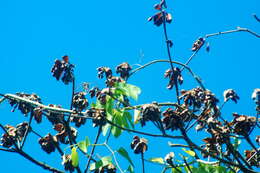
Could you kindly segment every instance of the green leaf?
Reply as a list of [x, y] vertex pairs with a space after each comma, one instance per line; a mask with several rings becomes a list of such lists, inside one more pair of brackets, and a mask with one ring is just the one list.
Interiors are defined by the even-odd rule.
[[134, 124], [137, 124], [139, 121], [141, 111], [137, 109], [135, 109], [134, 112]]
[[136, 100], [138, 99], [138, 95], [141, 93], [141, 89], [138, 87], [134, 85], [124, 83], [120, 82], [121, 83], [117, 83], [116, 88], [120, 90], [124, 95], [131, 97]]
[[96, 162], [91, 164], [89, 169], [91, 170], [89, 171], [92, 171], [100, 168], [101, 167], [105, 166], [112, 163], [112, 158], [109, 156], [105, 157], [102, 157], [101, 160], [100, 160]]
[[[114, 112], [113, 123], [116, 124], [121, 127], [123, 126], [122, 113], [121, 111], [114, 109]], [[122, 132], [122, 131], [121, 129], [116, 127], [117, 126], [112, 126], [111, 128], [111, 132], [116, 138], [120, 136]]]
[[105, 156], [107, 157], [102, 157], [101, 160], [103, 164], [103, 166], [105, 166], [112, 163], [112, 158], [109, 156]]
[[114, 101], [108, 94], [106, 97], [106, 101], [105, 108], [106, 112], [112, 114], [113, 106], [113, 101]]
[[85, 152], [87, 152], [87, 148], [90, 144], [90, 140], [89, 139], [87, 135], [85, 141], [81, 141], [77, 144], [80, 149]]
[[134, 169], [132, 165], [129, 165], [128, 169], [126, 170], [130, 172], [128, 173], [134, 173]]
[[133, 130], [134, 128], [134, 124], [132, 120], [132, 117], [130, 113], [126, 111], [123, 112], [123, 117], [125, 117], [128, 121], [132, 128]]
[[171, 173], [178, 173], [182, 172], [182, 169], [178, 167], [177, 168], [173, 168], [171, 169]]
[[184, 148], [181, 149], [188, 154], [193, 157], [195, 156], [195, 152], [190, 150], [187, 150]]
[[163, 158], [159, 157], [157, 158], [151, 158], [148, 160], [155, 163], [164, 164], [164, 162]]
[[127, 159], [129, 163], [133, 166], [134, 166], [134, 165], [127, 151], [122, 147], [120, 147], [117, 151], [118, 153], [126, 159]]
[[[120, 136], [122, 132], [122, 130], [114, 126], [112, 126], [111, 132], [116, 138]], [[115, 118], [115, 119], [114, 123], [117, 124], [121, 124], [121, 120], [119, 118]]]
[[82, 151], [87, 152], [87, 148], [86, 143], [85, 141], [81, 141], [77, 143], [78, 146]]
[[102, 132], [103, 136], [107, 136], [106, 135], [108, 131], [111, 126], [111, 125], [107, 123], [106, 125], [102, 126]]
[[75, 146], [74, 148], [73, 146], [71, 154], [72, 165], [73, 167], [77, 167], [79, 163], [79, 158], [78, 154], [76, 150], [77, 150]]
[[100, 160], [96, 162], [91, 164], [89, 170], [90, 168], [90, 172], [91, 171], [98, 169], [103, 166], [103, 164], [102, 160]]

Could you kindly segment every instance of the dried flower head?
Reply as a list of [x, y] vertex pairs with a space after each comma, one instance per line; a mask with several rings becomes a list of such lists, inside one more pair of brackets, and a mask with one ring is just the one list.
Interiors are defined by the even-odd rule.
[[61, 77], [64, 84], [68, 84], [74, 80], [74, 65], [69, 63], [69, 57], [66, 55], [61, 58], [64, 60], [60, 60], [56, 59], [54, 64], [51, 70], [52, 74], [52, 76], [56, 78], [58, 81]]
[[148, 141], [144, 138], [139, 138], [138, 136], [134, 136], [133, 139], [132, 144], [131, 142], [131, 147], [134, 151], [135, 154], [145, 153], [143, 152], [147, 151], [148, 147]]
[[39, 144], [40, 144], [42, 149], [49, 154], [50, 153], [55, 151], [56, 145], [58, 145], [58, 142], [56, 137], [51, 135], [50, 133], [44, 137], [39, 139]]
[[183, 126], [185, 121], [187, 121], [191, 118], [189, 112], [188, 114], [187, 109], [185, 109], [182, 111], [178, 109], [174, 110], [171, 108], [167, 108], [162, 114], [163, 116], [162, 121], [165, 130], [176, 130]]
[[192, 51], [196, 51], [200, 49], [203, 45], [205, 41], [205, 39], [204, 38], [200, 38], [194, 42], [192, 47]]
[[[54, 131], [55, 129], [58, 133], [55, 136], [57, 140], [58, 141], [64, 144], [68, 144], [69, 142], [67, 129], [65, 127], [62, 123], [59, 123], [54, 125]], [[70, 131], [72, 139], [76, 139], [77, 135], [77, 130], [75, 128], [71, 127], [70, 126], [71, 133]]]
[[71, 155], [65, 154], [67, 155], [63, 155], [62, 158], [62, 165], [63, 165], [65, 170], [67, 171], [74, 172], [74, 168], [72, 164]]
[[86, 109], [86, 108], [88, 105], [88, 101], [85, 96], [87, 94], [84, 92], [78, 92], [80, 93], [76, 93], [73, 97], [72, 103], [73, 109], [74, 107], [76, 111], [80, 112], [85, 109]]
[[[64, 121], [64, 115], [61, 113], [51, 112], [51, 110], [48, 114], [47, 119], [53, 124], [63, 123]], [[47, 106], [51, 107], [56, 108], [61, 108], [61, 106], [59, 105], [50, 104]]]
[[256, 88], [252, 94], [252, 99], [257, 103], [255, 104], [260, 105], [260, 88], [257, 88], [257, 90]]
[[107, 78], [111, 78], [112, 76], [112, 70], [108, 67], [99, 67], [97, 68], [98, 74], [98, 78], [102, 79], [105, 73], [106, 77]]
[[228, 90], [225, 90], [223, 94], [224, 98], [224, 102], [226, 102], [231, 99], [233, 101], [234, 101], [236, 104], [238, 99], [239, 101], [239, 97], [235, 91], [236, 90], [230, 89], [226, 89]]
[[244, 136], [248, 135], [251, 131], [251, 129], [255, 126], [256, 122], [256, 121], [260, 121], [255, 118], [257, 117], [248, 116], [244, 115], [240, 115], [236, 113], [233, 113], [234, 118], [230, 124], [231, 125], [232, 125], [234, 129], [234, 133], [238, 134], [239, 135], [244, 135]]
[[171, 23], [172, 19], [172, 15], [170, 13], [164, 12], [159, 12], [154, 15], [148, 18], [148, 21], [152, 21], [153, 20], [154, 25], [155, 25], [159, 27], [162, 23], [163, 25], [164, 21], [168, 23]]
[[102, 126], [104, 126], [106, 123], [106, 112], [102, 109], [98, 109], [90, 108], [92, 109], [88, 109], [86, 112], [89, 117], [92, 117], [93, 127]]
[[140, 120], [141, 126], [145, 126], [146, 122], [149, 121], [158, 121], [160, 118], [160, 113], [161, 115], [160, 109], [157, 103], [152, 103], [150, 104], [144, 104], [141, 108], [141, 115]]
[[175, 67], [173, 72], [171, 69], [166, 70], [164, 74], [165, 79], [166, 78], [169, 78], [169, 82], [167, 87], [168, 89], [172, 89], [175, 84], [176, 86], [177, 82], [181, 85], [183, 82], [183, 78], [181, 74], [181, 72], [179, 68]]
[[167, 163], [172, 166], [173, 164], [174, 153], [172, 152], [171, 152], [167, 154], [164, 159], [166, 163]]
[[[21, 114], [27, 115], [30, 111], [31, 113], [34, 108], [31, 104], [21, 101], [13, 100], [9, 100], [10, 105], [13, 107], [12, 112], [18, 107], [18, 111], [19, 110], [23, 113]], [[39, 96], [33, 93], [33, 94], [20, 93], [16, 93], [16, 95], [25, 99], [26, 99], [40, 103], [41, 103], [41, 100]]]
[[116, 71], [117, 75], [119, 73], [121, 78], [125, 79], [124, 80], [128, 79], [128, 78], [130, 74], [131, 69], [132, 71], [132, 67], [126, 62], [125, 62], [121, 64], [116, 67]]

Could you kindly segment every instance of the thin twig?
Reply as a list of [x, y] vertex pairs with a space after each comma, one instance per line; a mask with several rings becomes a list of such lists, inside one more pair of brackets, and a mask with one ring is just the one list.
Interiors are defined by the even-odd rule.
[[0, 151], [11, 152], [17, 152], [13, 149], [8, 149], [0, 148]]
[[[247, 32], [259, 38], [260, 38], [260, 35], [255, 32], [252, 31], [246, 28], [243, 28], [237, 27], [237, 29], [233, 30], [231, 30], [220, 32], [210, 34], [206, 34], [203, 38], [206, 38], [204, 39], [211, 37], [220, 35], [232, 33], [239, 32]], [[199, 49], [195, 51], [188, 59], [185, 64], [186, 65], [188, 65], [195, 56], [199, 51], [201, 49]], [[181, 70], [182, 72], [184, 69], [184, 67], [182, 67]], [[258, 19], [255, 15], [254, 17], [257, 19]]]
[[124, 172], [121, 168], [117, 160], [114, 152], [107, 143], [104, 143], [104, 144], [111, 153], [113, 156], [115, 163], [117, 167], [121, 173], [125, 173]]
[[161, 11], [163, 15], [163, 27], [165, 39], [167, 50], [168, 56], [170, 63], [171, 69], [173, 74], [174, 80], [174, 84], [176, 91], [176, 95], [178, 104], [180, 104], [179, 93], [178, 84], [177, 77], [176, 77], [173, 65], [172, 60], [170, 49], [170, 40], [168, 38], [166, 23], [166, 18], [165, 11]]
[[151, 61], [144, 65], [133, 70], [130, 74], [130, 76], [142, 69], [147, 67], [148, 66], [149, 66], [156, 63], [165, 62], [170, 63], [170, 62], [174, 64], [177, 64], [182, 66], [189, 71], [189, 72], [196, 81], [197, 81], [201, 88], [205, 90], [205, 88], [203, 84], [202, 83], [201, 78], [194, 73], [191, 69], [191, 68], [184, 64], [176, 61], [162, 60], [154, 60], [152, 61]]
[[171, 147], [177, 147], [190, 148], [188, 145], [180, 144], [174, 144], [170, 142], [168, 142], [168, 145]]
[[260, 35], [246, 28], [237, 27], [237, 29], [225, 31], [214, 33], [210, 34], [206, 34], [205, 37], [206, 38], [208, 38], [214, 36], [226, 34], [238, 32], [247, 32], [259, 38], [260, 38]]
[[102, 131], [102, 126], [99, 126], [99, 127], [96, 138], [95, 139], [94, 144], [91, 151], [90, 156], [90, 157], [88, 160], [86, 168], [84, 172], [85, 173], [87, 173], [90, 163], [91, 159], [94, 153], [96, 145], [98, 141], [100, 135]]
[[29, 121], [28, 126], [25, 132], [22, 143], [21, 144], [21, 149], [22, 149], [24, 145], [26, 140], [31, 128], [32, 118], [33, 120], [33, 115], [31, 112]]
[[145, 173], [145, 169], [144, 160], [144, 154], [145, 153], [141, 152], [141, 156], [142, 164], [142, 173]]
[[107, 122], [113, 126], [114, 126], [122, 130], [126, 130], [126, 131], [135, 133], [144, 135], [148, 136], [157, 137], [163, 137], [175, 139], [183, 139], [183, 137], [181, 136], [173, 136], [165, 134], [166, 135], [161, 135], [148, 133], [144, 132], [131, 129], [130, 129], [123, 127], [120, 126], [107, 119], [106, 120]]
[[192, 171], [188, 163], [187, 162], [187, 161], [183, 155], [182, 157], [184, 162], [186, 166], [189, 171], [189, 173], [192, 173]]
[[259, 22], [260, 22], [260, 18], [258, 18], [256, 14], [253, 14], [253, 17]]
[[7, 98], [3, 97], [0, 99], [0, 104]]
[[37, 165], [43, 168], [44, 169], [48, 170], [52, 172], [59, 173], [63, 173], [63, 171], [61, 171], [46, 164], [42, 162], [40, 162], [36, 160], [29, 155], [23, 151], [21, 150], [17, 150], [16, 152], [28, 160]]

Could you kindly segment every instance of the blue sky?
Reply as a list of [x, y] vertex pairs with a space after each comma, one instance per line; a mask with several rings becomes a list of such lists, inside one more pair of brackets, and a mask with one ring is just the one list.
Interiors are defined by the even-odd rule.
[[[23, 1], [13, 0], [0, 2], [0, 47], [1, 73], [0, 93], [13, 93], [18, 92], [37, 93], [46, 104], [52, 103], [60, 104], [64, 107], [69, 108], [71, 93], [71, 86], [66, 86], [62, 83], [55, 80], [51, 75], [50, 70], [55, 59], [68, 54], [72, 63], [76, 65], [75, 73], [76, 77], [76, 88], [80, 91], [81, 82], [89, 82], [93, 85], [102, 85], [103, 81], [97, 79], [96, 68], [100, 66], [108, 66], [114, 69], [118, 64], [127, 60], [134, 68], [139, 67], [135, 64], [143, 64], [156, 59], [167, 59], [166, 50], [162, 27], [156, 27], [146, 19], [155, 13], [153, 5], [159, 1], [144, 1], [140, 0], [124, 1], [115, 0], [111, 1], [86, 1], [52, 0], [39, 1], [27, 0]], [[212, 91], [222, 100], [222, 94], [225, 89], [231, 88], [235, 89], [241, 98], [238, 104], [228, 103], [223, 110], [223, 116], [231, 117], [231, 112], [237, 112], [243, 114], [254, 115], [255, 106], [251, 98], [251, 94], [254, 88], [260, 88], [259, 73], [259, 56], [260, 40], [250, 34], [241, 32], [209, 38], [211, 51], [206, 53], [204, 46], [190, 64], [193, 71], [201, 77], [206, 87]], [[205, 34], [234, 29], [238, 26], [248, 28], [260, 34], [260, 24], [251, 15], [255, 13], [260, 16], [260, 0], [242, 1], [235, 1], [213, 0], [211, 1], [168, 1], [168, 12], [172, 13], [173, 21], [168, 27], [169, 37], [174, 43], [172, 51], [174, 60], [185, 62], [192, 53], [190, 49], [194, 40]], [[163, 78], [163, 73], [170, 66], [164, 62], [150, 67], [139, 72], [129, 79], [129, 83], [135, 84], [143, 90], [139, 100], [135, 104], [142, 103], [170, 101], [175, 102], [175, 93], [166, 89], [167, 80]], [[0, 162], [3, 172], [19, 172], [23, 170], [30, 172], [44, 172], [40, 169], [17, 155], [1, 152]], [[42, 152], [37, 142], [37, 137], [32, 137], [26, 148], [35, 157], [52, 165], [56, 165], [61, 162], [60, 158], [54, 154], [48, 155]], [[1, 116], [0, 123], [5, 124], [15, 124], [29, 119], [17, 112], [11, 113], [8, 104], [0, 105]], [[151, 146], [147, 153], [148, 157], [156, 157], [161, 153], [166, 154], [173, 149], [165, 147], [168, 141], [164, 141], [160, 139], [149, 139]], [[183, 72], [184, 82], [182, 89], [190, 89], [197, 86], [193, 79], [189, 77], [187, 72]], [[95, 128], [82, 127], [83, 134], [78, 139], [83, 139], [87, 135], [94, 139]], [[119, 147], [117, 143], [123, 143], [128, 149], [132, 133], [129, 138], [127, 134], [115, 141], [115, 148]], [[46, 134], [51, 127], [48, 123], [43, 123], [38, 128], [42, 135]], [[159, 151], [156, 147], [151, 147], [154, 141], [164, 148]], [[137, 156], [133, 156], [138, 168], [140, 164]], [[152, 165], [147, 169], [161, 170]], [[85, 126], [91, 126], [90, 121]], [[124, 143], [128, 138], [129, 142]], [[32, 125], [37, 127], [36, 123]]]

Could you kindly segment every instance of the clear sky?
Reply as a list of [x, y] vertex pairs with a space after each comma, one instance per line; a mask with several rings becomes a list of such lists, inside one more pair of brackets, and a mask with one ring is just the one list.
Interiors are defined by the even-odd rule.
[[[145, 1], [141, 0], [122, 1], [118, 0], [110, 1], [92, 1], [46, 0], [42, 1], [28, 0], [21, 1], [17, 0], [11, 1], [0, 1], [0, 59], [1, 69], [0, 93], [14, 93], [18, 92], [37, 93], [42, 99], [45, 104], [61, 104], [64, 108], [69, 108], [71, 93], [71, 87], [55, 80], [51, 75], [50, 70], [54, 60], [66, 54], [70, 56], [71, 62], [76, 65], [75, 71], [77, 92], [81, 90], [80, 86], [82, 82], [89, 82], [93, 85], [102, 85], [103, 81], [97, 78], [96, 68], [100, 66], [108, 66], [114, 69], [118, 64], [127, 60], [135, 69], [138, 64], [143, 64], [156, 59], [167, 59], [166, 50], [162, 27], [156, 27], [146, 19], [155, 13], [153, 6], [158, 0]], [[260, 40], [246, 32], [241, 32], [209, 38], [210, 50], [207, 54], [204, 46], [190, 64], [191, 69], [202, 78], [205, 86], [217, 95], [219, 99], [223, 101], [222, 94], [225, 89], [232, 88], [236, 90], [241, 99], [238, 104], [228, 103], [223, 110], [223, 116], [230, 117], [232, 112], [237, 112], [243, 114], [254, 115], [255, 105], [251, 99], [251, 95], [254, 88], [260, 88], [259, 73], [260, 58], [259, 60]], [[260, 0], [245, 1], [239, 0], [184, 1], [168, 0], [168, 12], [172, 13], [173, 19], [172, 24], [168, 25], [169, 36], [174, 44], [172, 51], [173, 59], [184, 63], [192, 53], [190, 49], [195, 39], [206, 34], [234, 29], [238, 26], [248, 28], [260, 34], [260, 23], [255, 20], [251, 14], [255, 13], [260, 17]], [[164, 71], [170, 66], [163, 62], [150, 67], [134, 75], [128, 82], [138, 86], [143, 90], [138, 102], [132, 104], [169, 101], [175, 102], [175, 93], [166, 89], [167, 80], [162, 78]], [[18, 155], [1, 152], [0, 157], [1, 172], [45, 172]], [[61, 160], [57, 153], [48, 155], [41, 151], [38, 142], [38, 138], [31, 135], [24, 149], [40, 160], [61, 168], [59, 164]], [[18, 111], [11, 113], [9, 104], [0, 105], [0, 123], [13, 125], [23, 121], [28, 121], [28, 117], [24, 117]], [[165, 140], [148, 138], [151, 145], [147, 153], [147, 158], [152, 157], [164, 156], [173, 148], [168, 148]], [[113, 142], [114, 149], [119, 148], [121, 144], [128, 149], [133, 133], [128, 138], [127, 134]], [[184, 82], [180, 89], [191, 89], [197, 85], [187, 72], [183, 72]], [[81, 126], [79, 139], [83, 139], [87, 135], [93, 140], [96, 129]], [[51, 128], [50, 124], [46, 121], [39, 126], [34, 122], [33, 127], [38, 128], [39, 133], [43, 135], [47, 134]], [[158, 172], [162, 168], [149, 164], [148, 170]], [[139, 156], [132, 155], [136, 163], [136, 168], [140, 167]], [[91, 126], [91, 122], [87, 122], [85, 126]], [[126, 168], [125, 161], [122, 168]], [[159, 145], [152, 146], [155, 142]]]

